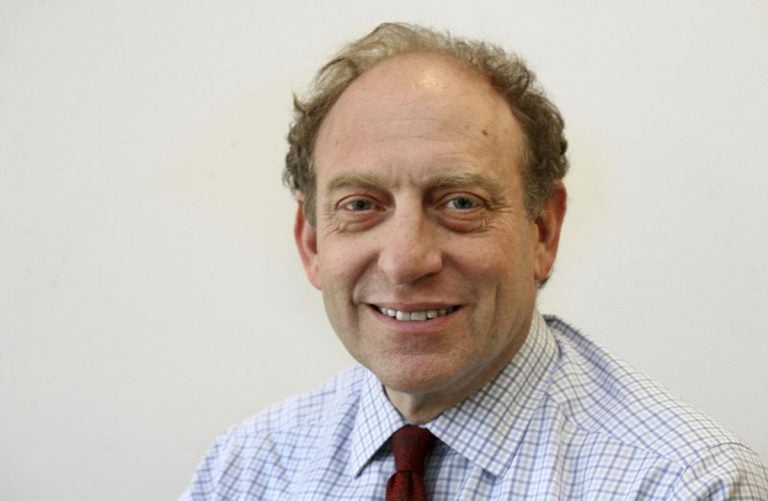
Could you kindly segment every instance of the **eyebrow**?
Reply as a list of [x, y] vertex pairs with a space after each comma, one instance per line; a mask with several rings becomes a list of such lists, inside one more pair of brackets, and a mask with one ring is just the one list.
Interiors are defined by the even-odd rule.
[[499, 200], [507, 189], [501, 183], [480, 174], [472, 172], [458, 172], [460, 173], [437, 174], [428, 178], [429, 189], [434, 190], [451, 189], [469, 187], [479, 187], [488, 192], [494, 202]]
[[353, 172], [348, 172], [340, 174], [332, 179], [326, 188], [326, 193], [332, 193], [350, 187], [375, 188], [381, 189], [382, 181], [372, 174]]
[[[459, 172], [457, 173], [440, 173], [428, 176], [425, 183], [430, 191], [478, 186], [487, 191], [493, 199], [498, 200], [507, 189], [498, 182], [480, 174], [472, 172]], [[331, 180], [326, 189], [327, 194], [350, 187], [374, 189], [380, 190], [385, 183], [381, 177], [370, 173], [349, 172], [340, 174]]]

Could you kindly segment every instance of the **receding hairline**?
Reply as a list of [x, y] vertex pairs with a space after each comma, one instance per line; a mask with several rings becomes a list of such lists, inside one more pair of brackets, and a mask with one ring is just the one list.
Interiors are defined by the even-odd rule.
[[387, 56], [376, 62], [351, 81], [347, 88], [366, 75], [379, 68], [390, 65], [403, 60], [412, 59], [420, 59], [440, 61], [453, 68], [470, 78], [475, 77], [491, 85], [490, 77], [481, 69], [470, 62], [452, 53], [438, 49], [415, 47], [413, 49]]
[[[413, 59], [424, 59], [425, 63], [436, 62], [451, 72], [457, 79], [481, 85], [504, 102], [506, 109], [512, 112], [513, 117], [520, 123], [516, 111], [505, 97], [503, 91], [494, 85], [490, 76], [481, 69], [469, 62], [449, 53], [431, 49], [417, 48], [409, 52], [399, 53], [388, 56], [372, 65], [350, 81], [345, 86], [334, 100], [319, 125], [318, 130], [322, 129], [328, 117], [337, 106], [339, 102], [349, 96], [351, 90], [355, 92], [365, 92], [365, 88], [369, 85], [367, 81], [376, 73], [387, 70], [390, 66], [403, 63]], [[318, 139], [316, 135], [313, 144]], [[360, 89], [361, 85], [366, 86]]]
[[[443, 72], [435, 82], [435, 86], [455, 78], [459, 86], [463, 85], [474, 89], [458, 89], [462, 94], [468, 92], [475, 96], [484, 95], [488, 97], [488, 109], [493, 114], [486, 126], [481, 124], [476, 133], [488, 136], [487, 130], [492, 130], [494, 126], [493, 122], [497, 122], [503, 128], [488, 138], [493, 141], [506, 141], [510, 133], [516, 140], [514, 161], [522, 174], [526, 163], [527, 137], [522, 123], [517, 111], [508, 101], [501, 90], [494, 86], [489, 76], [469, 63], [449, 54], [426, 50], [420, 50], [412, 52], [394, 55], [377, 63], [354, 79], [339, 95], [322, 118], [312, 142], [311, 153], [311, 163], [313, 168], [317, 167], [316, 158], [319, 142], [324, 137], [327, 141], [328, 127], [334, 128], [339, 121], [339, 106], [349, 106], [349, 100], [359, 99], [363, 96], [385, 95], [389, 88], [381, 86], [376, 79], [378, 72], [385, 71], [384, 78], [393, 82], [403, 77], [392, 64], [408, 64], [409, 60], [425, 58], [425, 64], [438, 63], [437, 71]], [[411, 65], [403, 72], [410, 73], [423, 73]], [[429, 87], [419, 84], [414, 86], [414, 92], [418, 92], [418, 87]], [[503, 115], [507, 115], [511, 121], [507, 122]], [[424, 92], [428, 94], [431, 89], [425, 88]], [[453, 82], [446, 85], [458, 85]], [[369, 82], [364, 80], [373, 79]]]

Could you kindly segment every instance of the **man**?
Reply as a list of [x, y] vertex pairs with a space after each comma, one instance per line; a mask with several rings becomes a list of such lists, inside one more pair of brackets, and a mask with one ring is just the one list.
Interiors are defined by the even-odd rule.
[[304, 102], [297, 101], [285, 179], [298, 198], [295, 238], [309, 281], [322, 292], [329, 320], [345, 346], [361, 365], [340, 374], [316, 392], [288, 400], [222, 435], [204, 460], [186, 497], [196, 499], [601, 499], [768, 499], [768, 479], [757, 455], [700, 413], [674, 400], [651, 382], [622, 365], [558, 318], [541, 316], [535, 308], [537, 290], [547, 279], [554, 263], [566, 207], [566, 147], [560, 115], [535, 84], [533, 74], [515, 57], [483, 43], [456, 39], [418, 27], [388, 23], [349, 46], [319, 72], [313, 94]]

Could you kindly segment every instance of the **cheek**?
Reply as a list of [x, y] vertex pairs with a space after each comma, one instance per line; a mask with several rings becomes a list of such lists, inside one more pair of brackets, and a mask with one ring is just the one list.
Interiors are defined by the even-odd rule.
[[463, 245], [464, 250], [454, 255], [460, 256], [459, 260], [464, 263], [463, 267], [479, 278], [483, 277], [488, 283], [494, 283], [513, 278], [517, 280], [522, 279], [521, 275], [524, 270], [533, 267], [531, 250], [528, 246], [522, 245], [520, 240], [508, 239], [491, 239]]
[[343, 242], [326, 242], [319, 254], [319, 275], [323, 284], [323, 291], [328, 294], [336, 296], [341, 295], [347, 296], [347, 301], [367, 271], [372, 261], [371, 252], [357, 242], [344, 240]]
[[491, 241], [470, 246], [471, 251], [463, 253], [460, 266], [463, 270], [463, 278], [474, 287], [474, 293], [478, 299], [477, 305], [482, 311], [481, 316], [486, 320], [491, 317], [500, 322], [507, 323], [504, 318], [521, 309], [527, 308], [535, 301], [536, 289], [533, 250], [523, 238], [498, 238]]

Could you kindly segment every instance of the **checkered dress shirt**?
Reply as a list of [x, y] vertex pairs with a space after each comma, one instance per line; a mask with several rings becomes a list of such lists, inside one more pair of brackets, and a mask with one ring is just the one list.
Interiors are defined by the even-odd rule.
[[[438, 439], [426, 462], [425, 483], [431, 500], [562, 499], [602, 500], [607, 499], [743, 499], [768, 500], [768, 474], [758, 455], [701, 413], [684, 404], [610, 355], [558, 318], [536, 315], [524, 347], [498, 376], [475, 394], [425, 425]], [[395, 468], [388, 437], [406, 423], [386, 397], [375, 375], [359, 366], [341, 373], [315, 392], [293, 398], [267, 410], [222, 435], [210, 449], [182, 500], [384, 500], [386, 483]]]

